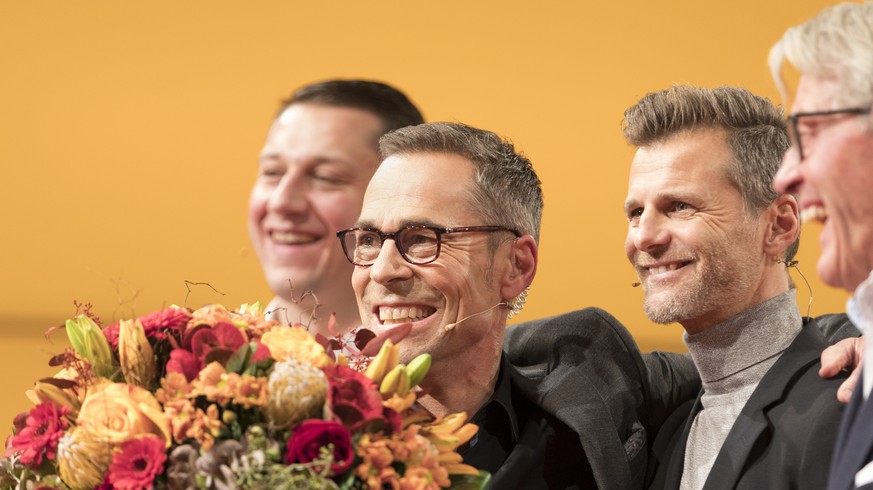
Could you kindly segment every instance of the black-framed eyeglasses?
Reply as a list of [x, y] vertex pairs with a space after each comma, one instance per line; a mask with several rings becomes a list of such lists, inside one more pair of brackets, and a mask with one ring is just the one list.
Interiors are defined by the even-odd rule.
[[789, 135], [792, 145], [797, 146], [800, 161], [804, 160], [803, 148], [800, 135], [799, 126], [800, 119], [807, 117], [834, 116], [835, 115], [865, 115], [871, 113], [871, 107], [865, 108], [849, 108], [823, 111], [807, 112], [802, 112], [791, 114], [787, 117], [789, 124]]
[[501, 226], [475, 226], [447, 228], [419, 225], [408, 225], [393, 233], [385, 233], [377, 229], [360, 227], [341, 230], [337, 234], [347, 259], [354, 265], [365, 267], [372, 265], [378, 258], [385, 240], [393, 239], [400, 254], [407, 262], [418, 265], [427, 264], [435, 261], [438, 257], [441, 249], [442, 235], [453, 233], [480, 232], [509, 232], [518, 237], [523, 236], [519, 231]]

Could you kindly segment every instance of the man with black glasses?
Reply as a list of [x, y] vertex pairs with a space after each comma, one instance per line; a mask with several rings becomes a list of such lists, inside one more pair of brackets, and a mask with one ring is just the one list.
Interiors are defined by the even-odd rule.
[[540, 182], [528, 159], [497, 135], [459, 124], [435, 123], [399, 129], [380, 139], [381, 164], [366, 190], [361, 216], [354, 228], [337, 233], [347, 257], [355, 265], [352, 280], [364, 326], [381, 333], [399, 324], [411, 324], [411, 332], [400, 342], [402, 363], [425, 351], [433, 356], [433, 365], [422, 385], [426, 393], [419, 401], [435, 415], [464, 411], [481, 430], [461, 453], [466, 462], [493, 474], [493, 488], [641, 488], [646, 462], [648, 439], [674, 404], [693, 395], [698, 385], [689, 361], [679, 356], [655, 355], [644, 361], [626, 330], [607, 313], [593, 308], [510, 328], [507, 354], [503, 352], [507, 313], [518, 312], [536, 272], [538, 236], [543, 203]]
[[854, 293], [847, 307], [849, 317], [866, 334], [867, 342], [861, 388], [855, 390], [841, 425], [828, 485], [829, 489], [873, 488], [873, 403], [869, 400], [873, 385], [873, 350], [870, 346], [870, 327], [873, 323], [873, 164], [873, 133], [870, 114], [873, 101], [873, 2], [841, 4], [824, 10], [815, 18], [799, 26], [789, 29], [771, 51], [771, 68], [777, 83], [785, 94], [781, 70], [785, 59], [802, 73], [790, 115], [792, 144], [773, 183], [777, 191], [797, 194], [804, 220], [822, 223], [818, 272], [825, 282]]

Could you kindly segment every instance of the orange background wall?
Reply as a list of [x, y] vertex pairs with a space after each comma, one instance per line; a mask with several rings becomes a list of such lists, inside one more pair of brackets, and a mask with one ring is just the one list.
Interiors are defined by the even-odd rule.
[[[544, 183], [546, 199], [539, 272], [521, 321], [592, 305], [604, 307], [629, 326], [643, 349], [682, 350], [681, 328], [650, 325], [641, 311], [642, 290], [629, 287], [635, 277], [622, 252], [626, 225], [622, 209], [631, 150], [623, 141], [619, 129], [623, 110], [647, 92], [678, 83], [741, 85], [780, 102], [765, 65], [768, 49], [787, 27], [809, 18], [830, 2], [815, 0], [704, 2], [697, 0], [597, 2], [457, 1], [263, 1], [246, 3], [222, 1], [5, 1], [0, 6], [0, 155], [4, 198], [0, 213], [0, 366], [4, 402], [0, 408], [0, 438], [9, 434], [12, 416], [30, 406], [23, 393], [37, 377], [52, 374], [46, 360], [66, 345], [62, 331], [45, 340], [42, 332], [74, 314], [73, 300], [92, 302], [105, 322], [185, 301], [185, 280], [210, 283], [225, 295], [195, 287], [187, 305], [267, 301], [271, 296], [246, 237], [245, 208], [258, 153], [279, 100], [304, 83], [332, 77], [361, 77], [387, 80], [408, 92], [430, 120], [461, 121], [509, 136], [531, 157]], [[816, 281], [817, 229], [807, 229], [799, 260], [817, 295], [812, 314], [843, 310], [846, 295]], [[805, 304], [807, 293], [802, 285], [798, 295]]]

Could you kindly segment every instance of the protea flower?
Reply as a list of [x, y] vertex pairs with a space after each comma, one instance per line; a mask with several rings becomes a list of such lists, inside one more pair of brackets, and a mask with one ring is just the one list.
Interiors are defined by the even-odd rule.
[[329, 385], [327, 378], [321, 370], [307, 363], [301, 363], [291, 358], [283, 362], [276, 363], [269, 377], [268, 386], [269, 395], [266, 411], [273, 423], [280, 427], [286, 427], [305, 419], [320, 415], [323, 410]]
[[73, 490], [83, 490], [92, 489], [103, 483], [112, 458], [114, 448], [110, 443], [95, 436], [82, 428], [77, 427], [66, 433], [60, 440], [58, 445], [57, 462], [62, 481]]
[[123, 376], [127, 383], [149, 389], [153, 387], [156, 375], [155, 359], [153, 350], [148, 341], [142, 323], [138, 320], [122, 320], [119, 325], [118, 351]]

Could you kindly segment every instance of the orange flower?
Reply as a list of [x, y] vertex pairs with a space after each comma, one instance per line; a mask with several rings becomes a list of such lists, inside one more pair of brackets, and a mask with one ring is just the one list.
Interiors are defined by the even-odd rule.
[[240, 376], [236, 373], [228, 373], [224, 367], [218, 362], [212, 362], [203, 369], [197, 379], [192, 382], [195, 392], [204, 395], [208, 400], [216, 402], [223, 406], [227, 404], [236, 394], [238, 385], [240, 381]]
[[149, 391], [132, 385], [109, 382], [91, 386], [81, 407], [77, 421], [79, 426], [95, 436], [115, 444], [120, 444], [138, 435], [151, 433], [161, 437], [168, 448], [170, 444], [170, 425], [159, 403]]
[[237, 384], [233, 402], [248, 409], [255, 406], [262, 407], [266, 406], [268, 401], [267, 378], [255, 377], [247, 374], [242, 376], [239, 383]]
[[324, 349], [307, 331], [300, 327], [275, 326], [261, 336], [261, 341], [270, 351], [272, 358], [278, 362], [285, 361], [290, 358], [321, 368], [332, 363]]
[[215, 325], [219, 323], [233, 323], [233, 318], [231, 314], [224, 306], [217, 304], [210, 305], [207, 305], [192, 312], [192, 321], [189, 323], [206, 323], [210, 325]]
[[184, 374], [177, 372], [168, 372], [165, 377], [161, 380], [161, 387], [156, 392], [156, 398], [161, 404], [166, 405], [174, 401], [187, 399], [192, 391], [192, 387], [187, 381]]

